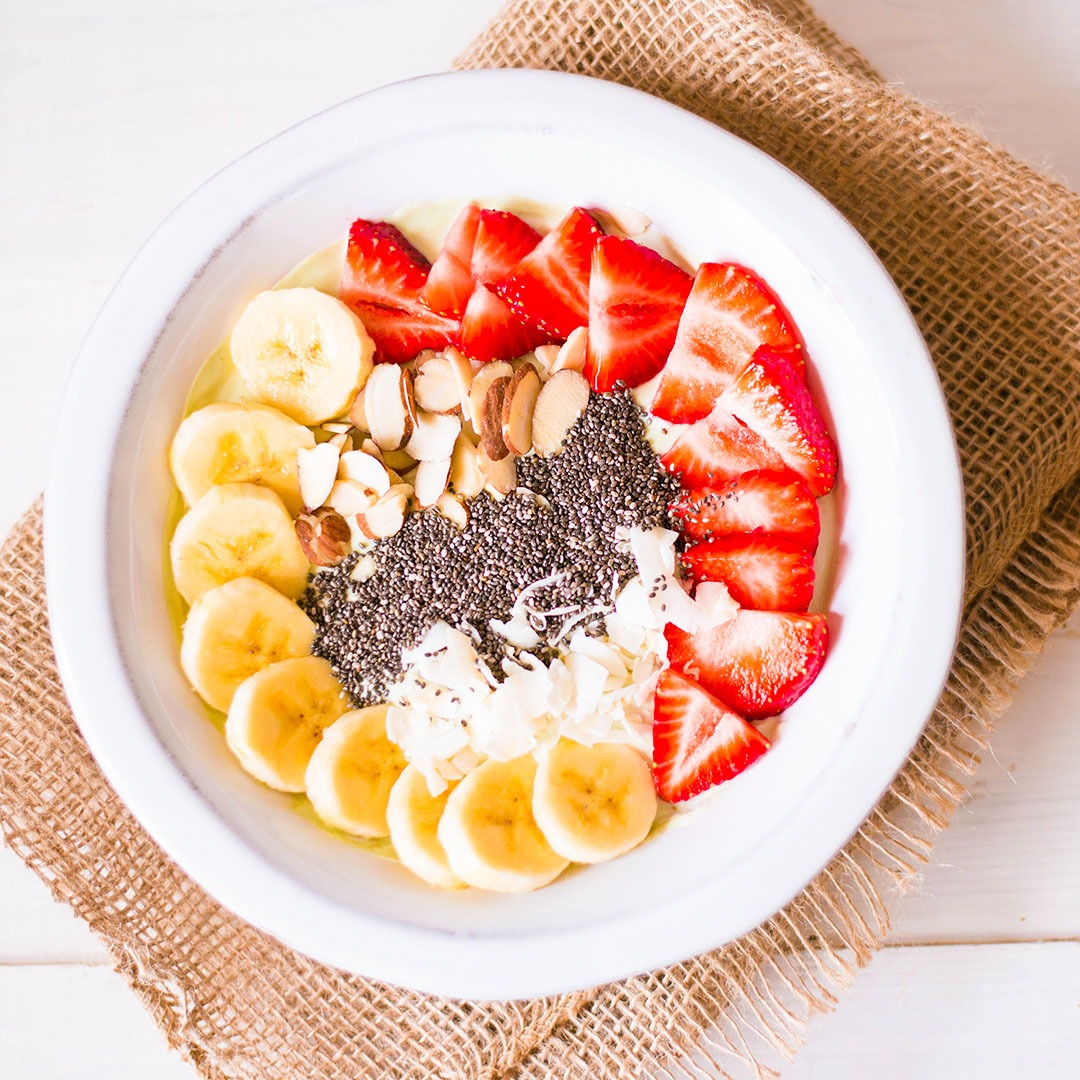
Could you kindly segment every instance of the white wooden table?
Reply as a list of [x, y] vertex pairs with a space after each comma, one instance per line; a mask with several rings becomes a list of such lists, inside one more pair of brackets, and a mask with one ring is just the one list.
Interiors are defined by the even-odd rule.
[[[194, 186], [249, 147], [323, 107], [381, 83], [442, 69], [497, 8], [497, 0], [166, 0], [142, 4], [129, 0], [0, 0], [0, 499], [0, 532], [5, 532], [43, 486], [65, 375], [96, 309], [146, 234]], [[814, 1021], [808, 1046], [784, 1078], [1041, 1078], [1080, 1076], [1080, 618], [1076, 617], [1051, 642], [1007, 714], [976, 776], [973, 798], [939, 842], [918, 890], [899, 904], [893, 938], [830, 1015]], [[1080, 4], [1073, 0], [818, 0], [818, 9], [888, 76], [987, 130], [1021, 156], [1080, 189]], [[193, 1071], [168, 1050], [85, 928], [50, 900], [44, 887], [8, 852], [0, 851], [0, 1076], [21, 1080], [191, 1080]]]

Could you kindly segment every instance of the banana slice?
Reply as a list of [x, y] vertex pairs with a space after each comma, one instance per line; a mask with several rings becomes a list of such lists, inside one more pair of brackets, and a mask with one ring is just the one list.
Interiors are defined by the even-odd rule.
[[533, 792], [532, 809], [538, 826], [553, 849], [565, 858], [582, 863], [596, 863], [616, 857], [638, 845], [647, 835], [657, 813], [657, 799], [649, 766], [643, 756], [629, 745], [611, 743], [588, 746], [563, 738], [548, 753], [538, 766]]
[[264, 405], [215, 402], [189, 415], [180, 425], [170, 448], [170, 465], [176, 484], [188, 505], [192, 505], [213, 486], [226, 483], [247, 482], [258, 483], [277, 493], [294, 516], [302, 509], [297, 468], [297, 450], [314, 447], [315, 439], [311, 430], [278, 410]]
[[533, 789], [537, 766], [531, 754], [504, 762], [488, 760], [463, 779], [449, 795], [437, 832], [453, 872], [469, 885], [502, 892], [527, 892], [548, 884], [568, 865], [568, 860], [554, 851], [537, 825], [532, 811]]
[[308, 654], [314, 641], [315, 626], [296, 604], [262, 581], [242, 576], [204, 593], [192, 606], [183, 627], [180, 657], [181, 667], [197, 693], [212, 707], [227, 712], [237, 689], [248, 677], [277, 661]]
[[237, 689], [229, 709], [225, 728], [226, 740], [243, 767], [257, 779], [277, 790], [288, 792], [304, 792], [305, 772], [325, 730], [349, 709], [349, 702], [326, 659], [309, 655], [275, 662], [247, 678]]
[[326, 823], [351, 834], [372, 838], [388, 836], [387, 807], [391, 790], [407, 764], [403, 750], [388, 738], [386, 732], [387, 705], [381, 704], [345, 713], [327, 729], [307, 768], [306, 787], [308, 797], [317, 813]]
[[230, 347], [234, 364], [257, 401], [276, 406], [302, 424], [316, 424], [345, 414], [371, 371], [374, 346], [361, 321], [342, 301], [314, 289], [296, 288], [265, 291], [252, 298], [238, 320], [231, 336]]
[[437, 796], [432, 796], [426, 779], [415, 765], [409, 765], [401, 774], [391, 790], [386, 812], [390, 838], [398, 857], [405, 866], [430, 884], [447, 889], [461, 888], [465, 884], [451, 869], [446, 853], [437, 835], [437, 828], [452, 789], [447, 789]]
[[306, 585], [309, 563], [299, 542], [292, 518], [280, 497], [270, 490], [251, 483], [236, 483], [216, 486], [207, 491], [178, 523], [170, 545], [171, 565], [176, 586], [182, 597], [190, 604], [205, 592], [235, 578], [247, 576], [259, 579], [291, 598], [298, 597]]

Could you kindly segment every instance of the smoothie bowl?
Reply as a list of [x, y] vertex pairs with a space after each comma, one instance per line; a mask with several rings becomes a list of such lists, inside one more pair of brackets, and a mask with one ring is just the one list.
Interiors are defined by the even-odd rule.
[[[847, 839], [899, 766], [930, 712], [951, 655], [962, 584], [962, 506], [950, 427], [924, 346], [888, 276], [838, 214], [778, 164], [715, 128], [643, 95], [590, 80], [530, 71], [438, 76], [382, 89], [315, 117], [235, 163], [180, 206], [142, 250], [94, 325], [72, 378], [45, 516], [50, 605], [61, 671], [81, 729], [111, 782], [163, 848], [225, 905], [318, 960], [389, 981], [457, 996], [523, 996], [585, 986], [692, 955], [743, 933], [787, 901]], [[288, 608], [293, 643], [226, 672], [230, 620], [259, 619], [266, 591]], [[288, 483], [215, 468], [243, 432], [277, 427], [292, 463]], [[743, 343], [721, 385], [700, 371], [705, 340]], [[744, 451], [749, 437], [761, 443], [738, 470], [715, 461], [718, 438]], [[299, 354], [333, 362], [322, 380], [287, 369]], [[269, 556], [248, 556], [254, 521], [268, 522]], [[755, 296], [757, 315], [732, 320], [731, 291]], [[284, 750], [280, 726], [319, 713]], [[476, 273], [481, 250], [506, 266]], [[424, 563], [424, 590], [404, 588]]]

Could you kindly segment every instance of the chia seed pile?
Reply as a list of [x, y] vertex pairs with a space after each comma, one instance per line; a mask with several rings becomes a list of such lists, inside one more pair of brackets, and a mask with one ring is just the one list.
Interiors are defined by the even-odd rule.
[[529, 619], [541, 642], [528, 651], [546, 661], [552, 658], [567, 619], [579, 614], [577, 625], [596, 632], [623, 584], [638, 572], [633, 556], [615, 545], [619, 528], [669, 526], [667, 507], [679, 490], [677, 480], [663, 471], [645, 436], [644, 415], [628, 394], [592, 395], [588, 407], [571, 430], [561, 454], [546, 460], [530, 454], [517, 460], [519, 489], [498, 502], [484, 493], [469, 502], [469, 523], [463, 531], [432, 509], [409, 515], [400, 531], [369, 551], [376, 570], [365, 582], [350, 577], [360, 555], [355, 553], [335, 568], [314, 575], [300, 604], [318, 626], [314, 652], [328, 659], [357, 707], [384, 701], [390, 686], [402, 676], [401, 651], [415, 647], [434, 623], [441, 620], [468, 633], [496, 677], [502, 675], [501, 661], [519, 652], [489, 626], [490, 619], [506, 620], [519, 593], [534, 582], [559, 574], [557, 581], [529, 592], [530, 606], [552, 615]]

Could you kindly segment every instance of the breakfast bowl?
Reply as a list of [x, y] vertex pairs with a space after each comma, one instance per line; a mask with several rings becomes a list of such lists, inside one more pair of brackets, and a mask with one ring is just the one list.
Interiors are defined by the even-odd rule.
[[[161, 847], [220, 903], [294, 948], [340, 969], [425, 991], [467, 998], [519, 998], [590, 986], [700, 954], [755, 927], [798, 893], [855, 831], [898, 770], [933, 708], [951, 659], [962, 599], [964, 533], [960, 475], [947, 411], [925, 346], [895, 285], [860, 237], [828, 203], [782, 166], [730, 134], [645, 94], [590, 79], [533, 70], [437, 75], [382, 88], [317, 115], [249, 153], [198, 189], [155, 232], [112, 292], [83, 346], [68, 388], [46, 501], [45, 541], [50, 615], [60, 672], [80, 728], [110, 783]], [[807, 377], [838, 450], [841, 474], [824, 514], [831, 524], [819, 558], [831, 645], [818, 679], [785, 714], [774, 746], [754, 767], [619, 859], [565, 874], [541, 891], [517, 895], [431, 889], [395, 862], [343, 841], [243, 771], [207, 718], [178, 661], [177, 627], [168, 601], [169, 447], [196, 375], [256, 293], [269, 288], [311, 253], [334, 243], [356, 215], [379, 219], [406, 205], [511, 194], [558, 206], [628, 206], [644, 211], [692, 262], [720, 258], [754, 267], [781, 296], [806, 341]]]

